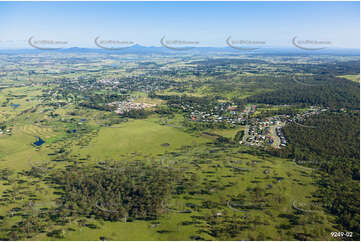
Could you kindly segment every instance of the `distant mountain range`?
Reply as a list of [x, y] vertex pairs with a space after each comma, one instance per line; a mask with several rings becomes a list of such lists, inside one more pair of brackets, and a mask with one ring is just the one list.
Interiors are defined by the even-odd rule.
[[305, 50], [294, 47], [266, 47], [253, 50], [240, 50], [229, 47], [195, 47], [184, 50], [182, 49], [177, 50], [164, 47], [151, 46], [149, 47], [137, 44], [124, 49], [113, 50], [98, 48], [83, 48], [75, 47], [52, 50], [42, 50], [34, 48], [14, 49], [0, 49], [0, 54], [34, 54], [47, 52], [64, 53], [100, 53], [107, 54], [105, 53], [116, 54], [170, 54], [183, 53], [204, 54], [222, 52], [230, 54], [242, 54], [265, 55], [338, 55], [343, 55], [360, 56], [360, 49], [334, 48], [327, 48], [319, 50]]

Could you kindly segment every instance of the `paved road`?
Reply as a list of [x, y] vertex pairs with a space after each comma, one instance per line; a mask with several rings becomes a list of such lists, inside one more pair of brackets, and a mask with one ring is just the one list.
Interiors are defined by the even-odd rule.
[[280, 138], [277, 136], [276, 129], [277, 126], [275, 125], [273, 126], [271, 126], [270, 131], [272, 139], [273, 137], [274, 142], [272, 143], [272, 147], [277, 148], [281, 147], [280, 146]]
[[251, 105], [247, 105], [245, 109], [246, 111], [246, 115], [248, 115], [251, 110]]
[[244, 144], [248, 141], [245, 140], [247, 139], [249, 135], [248, 134], [249, 129], [249, 125], [246, 125], [244, 130], [244, 134], [242, 139], [242, 143]]
[[272, 137], [274, 141], [272, 145], [272, 147], [276, 148], [280, 148], [281, 141], [279, 137], [277, 136], [276, 129], [278, 127], [282, 127], [285, 125], [282, 123], [278, 125], [275, 125], [271, 126], [270, 130], [271, 134]]

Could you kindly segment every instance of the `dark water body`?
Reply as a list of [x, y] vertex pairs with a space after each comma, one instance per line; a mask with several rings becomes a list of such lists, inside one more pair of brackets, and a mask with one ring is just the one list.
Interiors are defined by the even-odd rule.
[[12, 106], [14, 110], [20, 106], [19, 104], [11, 104], [11, 106]]
[[45, 143], [45, 141], [39, 137], [38, 136], [38, 140], [36, 142], [32, 143], [37, 146], [40, 146]]
[[77, 130], [75, 129], [71, 129], [73, 130], [67, 130], [66, 132], [70, 134], [70, 133], [74, 133], [73, 134], [77, 132]]

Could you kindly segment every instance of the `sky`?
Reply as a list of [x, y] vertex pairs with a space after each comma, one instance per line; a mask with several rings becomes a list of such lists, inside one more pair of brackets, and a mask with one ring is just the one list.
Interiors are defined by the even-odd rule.
[[147, 46], [160, 46], [160, 41], [163, 36], [167, 40], [176, 40], [197, 42], [198, 46], [226, 46], [226, 40], [230, 35], [232, 40], [261, 41], [270, 46], [280, 46], [287, 47], [291, 46], [293, 37], [306, 40], [328, 41], [335, 47], [360, 49], [360, 7], [359, 2], [0, 2], [0, 48], [24, 48], [29, 47], [28, 40], [31, 36], [36, 40], [44, 40], [65, 41], [69, 47], [96, 47], [93, 39], [125, 41], [136, 43]]

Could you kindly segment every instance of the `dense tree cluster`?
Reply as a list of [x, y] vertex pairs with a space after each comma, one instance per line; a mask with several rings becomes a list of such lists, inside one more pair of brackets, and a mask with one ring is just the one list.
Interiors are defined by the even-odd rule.
[[337, 76], [338, 75], [343, 75], [347, 73], [351, 75], [356, 75], [360, 74], [360, 61], [358, 60], [352, 60], [348, 61], [339, 61], [329, 62], [318, 64], [290, 64], [289, 66], [294, 69], [298, 71], [303, 72], [318, 74], [325, 74], [329, 75], [329, 74]]
[[103, 219], [115, 221], [130, 218], [154, 218], [161, 214], [164, 210], [163, 206], [171, 193], [178, 178], [178, 174], [170, 169], [165, 169], [136, 162], [136, 164], [120, 166], [101, 166], [98, 168], [90, 167], [80, 168], [72, 167], [62, 174], [54, 178], [56, 182], [62, 186], [64, 190], [62, 197], [62, 209], [71, 213], [76, 213], [87, 216], [94, 215]]
[[339, 108], [343, 108], [358, 109], [360, 100], [360, 89], [359, 84], [348, 80], [329, 76], [323, 76], [321, 81], [315, 79], [317, 78], [308, 78], [307, 82], [303, 81], [305, 83], [297, 82], [292, 82], [292, 78], [290, 75], [288, 86], [286, 82], [285, 85], [278, 87], [274, 90], [265, 94], [264, 93], [251, 96], [246, 99], [247, 102], [256, 103], [263, 103], [275, 105], [290, 104], [304, 104], [328, 107], [336, 109]]
[[312, 116], [302, 123], [292, 123], [284, 128], [285, 135], [291, 144], [284, 150], [282, 152], [286, 153], [290, 152], [291, 156], [299, 160], [313, 160], [318, 159], [329, 160], [334, 158], [359, 159], [359, 143], [360, 131], [359, 127], [360, 121], [359, 112], [327, 112], [322, 114]]
[[318, 169], [321, 173], [321, 179], [319, 182], [319, 190], [320, 196], [326, 209], [336, 216], [339, 231], [350, 231], [354, 233], [354, 239], [359, 238], [360, 228], [359, 220], [360, 218], [360, 192], [359, 194], [360, 185], [359, 181], [360, 177], [360, 119], [359, 112], [344, 112], [340, 113], [327, 113], [312, 117], [304, 122], [301, 126], [295, 123], [285, 127], [284, 132], [290, 143], [288, 147], [280, 151], [281, 156], [289, 157]]

